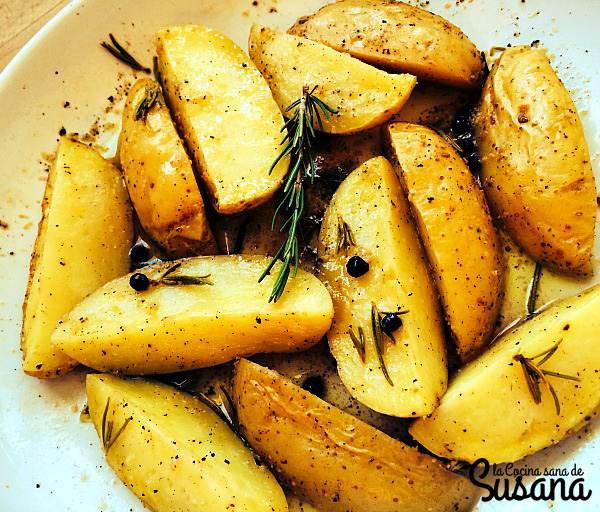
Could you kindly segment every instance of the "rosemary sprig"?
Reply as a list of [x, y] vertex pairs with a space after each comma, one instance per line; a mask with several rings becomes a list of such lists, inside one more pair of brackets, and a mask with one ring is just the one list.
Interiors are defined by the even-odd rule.
[[536, 263], [534, 274], [530, 283], [528, 290], [526, 305], [527, 311], [527, 320], [533, 317], [536, 310], [536, 302], [538, 294], [539, 283], [541, 278], [543, 267], [538, 263]]
[[352, 341], [358, 353], [362, 363], [365, 363], [366, 357], [366, 344], [363, 327], [359, 325], [358, 329], [358, 338], [351, 327], [349, 329], [349, 334]]
[[[110, 396], [107, 400], [103, 413], [101, 427], [101, 438], [104, 452], [107, 454], [112, 446], [128, 425], [132, 417], [128, 417], [118, 430], [113, 437], [114, 423], [113, 419], [108, 419], [108, 413], [110, 406]], [[112, 415], [114, 418], [114, 408], [112, 411]]]
[[293, 111], [293, 115], [287, 120], [282, 129], [285, 134], [281, 143], [283, 148], [270, 167], [269, 174], [273, 171], [282, 158], [289, 155], [291, 170], [285, 180], [283, 189], [284, 197], [277, 207], [273, 218], [272, 229], [274, 229], [276, 220], [280, 213], [285, 212], [288, 217], [279, 231], [287, 231], [287, 237], [259, 279], [259, 283], [268, 275], [277, 261], [281, 258], [283, 262], [269, 298], [269, 302], [278, 300], [281, 296], [294, 266], [293, 277], [297, 273], [299, 258], [299, 244], [298, 237], [299, 223], [305, 208], [305, 201], [304, 180], [310, 178], [312, 184], [316, 174], [314, 161], [312, 153], [312, 142], [315, 136], [314, 121], [323, 130], [321, 113], [329, 121], [330, 115], [338, 112], [313, 95], [318, 86], [311, 89], [305, 84], [302, 89], [301, 97], [295, 101], [287, 108], [286, 112]]
[[384, 343], [383, 333], [380, 322], [381, 316], [376, 305], [372, 302], [371, 318], [374, 341], [375, 346], [381, 369], [388, 383], [392, 386], [394, 385], [389, 375], [383, 355]]
[[348, 224], [344, 221], [340, 214], [338, 215], [337, 234], [336, 253], [338, 253], [343, 250], [343, 251], [347, 251], [350, 246], [355, 246], [356, 244], [352, 231]]
[[152, 85], [150, 86], [146, 85], [145, 89], [145, 93], [143, 97], [140, 101], [136, 108], [135, 117], [136, 121], [142, 120], [145, 125], [147, 117], [150, 110], [157, 100], [158, 99], [159, 89], [158, 85]]
[[210, 278], [211, 274], [201, 275], [203, 276], [177, 275], [171, 275], [181, 267], [182, 262], [178, 262], [170, 267], [157, 279], [152, 281], [151, 284], [155, 285], [159, 284], [163, 284], [171, 286], [182, 285], [206, 285], [213, 286], [214, 282]]
[[116, 58], [133, 69], [138, 71], [142, 71], [149, 74], [151, 72], [150, 68], [146, 67], [142, 65], [126, 50], [119, 44], [115, 38], [111, 32], [109, 35], [109, 37], [112, 44], [106, 42], [102, 42], [100, 45], [108, 51]]
[[[561, 339], [548, 349], [532, 357], [526, 357], [521, 354], [517, 354], [512, 358], [521, 364], [527, 385], [535, 404], [540, 404], [542, 400], [542, 396], [540, 387], [540, 383], [544, 384], [552, 395], [554, 402], [557, 415], [560, 415], [560, 403], [557, 395], [553, 387], [546, 377], [554, 377], [579, 382], [580, 378], [556, 372], [546, 370], [539, 368], [554, 355], [563, 339]], [[535, 364], [534, 360], [541, 357], [543, 358]]]

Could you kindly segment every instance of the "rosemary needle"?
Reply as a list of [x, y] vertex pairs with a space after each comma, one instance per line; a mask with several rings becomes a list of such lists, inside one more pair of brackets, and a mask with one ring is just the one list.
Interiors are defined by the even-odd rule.
[[126, 50], [120, 45], [111, 32], [109, 36], [112, 43], [102, 42], [101, 45], [104, 48], [116, 58], [133, 69], [139, 71], [143, 71], [148, 74], [151, 73], [151, 69], [142, 65]]
[[276, 254], [258, 280], [259, 284], [268, 275], [280, 257], [283, 261], [269, 298], [269, 302], [278, 300], [282, 295], [290, 275], [296, 276], [299, 262], [299, 242], [298, 238], [300, 222], [305, 206], [305, 198], [304, 181], [309, 178], [312, 184], [316, 174], [314, 160], [312, 154], [312, 142], [315, 137], [315, 123], [323, 130], [321, 113], [329, 121], [330, 115], [338, 112], [313, 95], [318, 85], [309, 90], [308, 86], [304, 84], [300, 98], [295, 101], [287, 108], [286, 112], [294, 111], [292, 115], [285, 123], [282, 129], [285, 134], [281, 143], [283, 148], [270, 167], [269, 174], [273, 171], [282, 158], [289, 155], [291, 171], [285, 179], [283, 189], [284, 197], [276, 209], [272, 223], [273, 230], [279, 213], [286, 213], [287, 217], [280, 230], [287, 233], [286, 239], [282, 244]]

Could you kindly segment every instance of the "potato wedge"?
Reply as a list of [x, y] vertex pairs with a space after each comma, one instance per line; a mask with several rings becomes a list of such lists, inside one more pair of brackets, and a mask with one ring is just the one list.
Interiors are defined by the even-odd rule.
[[138, 496], [147, 507], [156, 512], [209, 510], [213, 511], [284, 512], [288, 510], [285, 496], [280, 486], [266, 467], [255, 462], [254, 455], [233, 432], [225, 421], [198, 399], [164, 384], [137, 379], [125, 379], [108, 375], [88, 374], [86, 383], [89, 411], [95, 428], [101, 440], [107, 461], [127, 487]]
[[469, 510], [476, 500], [475, 487], [466, 479], [446, 469], [440, 461], [394, 439], [309, 393], [277, 373], [247, 360], [239, 360], [236, 364], [233, 389], [233, 394], [243, 435], [284, 483], [318, 509], [329, 512], [391, 512]]
[[294, 496], [288, 496], [288, 504], [289, 512], [320, 512], [315, 508], [313, 507], [305, 501], [298, 498]]
[[532, 258], [555, 271], [566, 273], [583, 273], [590, 270], [596, 213], [596, 191], [589, 153], [578, 113], [568, 92], [552, 68], [545, 51], [524, 46], [507, 48], [499, 58], [486, 82], [478, 113], [474, 120], [475, 133], [482, 161], [481, 176], [484, 191], [492, 212], [506, 230]]
[[[397, 75], [384, 72], [319, 43], [302, 38], [278, 32], [256, 24], [252, 26], [249, 42], [249, 55], [270, 84], [274, 99], [287, 117], [293, 113], [286, 108], [300, 97], [303, 86], [313, 87], [318, 86], [314, 94], [332, 108], [339, 111], [328, 120], [322, 115], [323, 132], [345, 134], [358, 132], [382, 124], [403, 107], [416, 83], [416, 77], [406, 74]], [[315, 118], [314, 127], [320, 129], [319, 124]]]
[[[314, 276], [299, 270], [297, 276], [288, 282], [283, 297], [275, 304], [267, 302], [277, 274], [277, 267], [261, 284], [257, 283], [258, 278], [271, 259], [264, 256], [207, 256], [178, 261], [182, 264], [165, 279], [160, 279], [167, 269], [173, 269], [173, 262], [152, 265], [138, 271], [157, 283], [144, 292], [136, 292], [129, 284], [129, 275], [111, 282], [85, 299], [67, 315], [52, 337], [55, 346], [84, 364], [101, 371], [137, 374], [165, 373], [216, 365], [238, 357], [263, 352], [291, 352], [306, 349], [320, 340], [330, 326], [333, 315], [332, 302], [327, 290]], [[209, 279], [205, 284], [176, 284], [172, 280], [184, 276]]]
[[278, 188], [287, 170], [290, 158], [284, 157], [270, 174], [268, 170], [280, 152], [281, 131], [284, 121], [265, 80], [249, 58], [235, 43], [216, 31], [202, 26], [188, 25], [161, 29], [157, 34], [157, 55], [165, 93], [175, 120], [190, 150], [203, 182], [216, 210], [221, 213], [230, 214], [253, 208], [267, 201]]
[[[131, 88], [124, 106], [119, 156], [129, 195], [143, 229], [173, 258], [216, 253], [216, 247], [204, 208], [203, 200], [197, 184], [192, 165], [173, 123], [158, 84], [152, 78], [139, 79]], [[151, 101], [151, 108], [143, 109]]]
[[406, 3], [389, 0], [342, 0], [325, 6], [311, 16], [302, 17], [289, 29], [288, 33], [307, 38], [329, 46], [341, 52], [347, 52], [354, 57], [373, 65], [397, 72], [411, 73], [422, 79], [462, 88], [477, 88], [481, 86], [485, 63], [478, 49], [459, 28], [440, 16]]
[[[410, 434], [435, 455], [472, 462], [483, 456], [491, 463], [511, 462], [556, 443], [575, 432], [594, 417], [600, 401], [600, 353], [597, 348], [600, 341], [600, 284], [571, 298], [558, 303], [504, 336], [482, 355], [462, 369], [451, 383], [439, 406], [431, 415], [412, 424]], [[529, 389], [521, 360], [524, 356], [534, 363], [539, 370], [558, 373], [577, 378], [579, 382], [547, 374], [543, 377], [552, 387], [557, 397], [556, 405], [548, 386], [539, 380], [540, 403], [536, 403]]]
[[[334, 323], [327, 335], [332, 353], [336, 359], [340, 376], [350, 393], [361, 402], [378, 412], [401, 417], [415, 417], [431, 413], [446, 389], [447, 373], [444, 338], [441, 315], [437, 294], [428, 270], [426, 258], [395, 171], [385, 158], [379, 157], [368, 161], [350, 174], [335, 193], [324, 218], [320, 233], [319, 255], [322, 260], [320, 277], [330, 289], [335, 307]], [[372, 323], [373, 305], [382, 313], [401, 313], [402, 326], [391, 334], [396, 342], [383, 335], [380, 359]], [[369, 264], [369, 271], [361, 277], [351, 277], [346, 264], [354, 256], [359, 256]], [[360, 329], [366, 339], [364, 363], [350, 333], [360, 342]]]
[[443, 308], [461, 359], [466, 361], [474, 357], [483, 347], [493, 333], [501, 302], [501, 292], [503, 260], [498, 237], [482, 192], [465, 163], [449, 142], [430, 129], [416, 124], [396, 123], [383, 128], [388, 150], [407, 196], [426, 252], [433, 271]]
[[400, 111], [391, 118], [389, 122], [406, 122], [430, 126], [432, 125], [449, 127], [451, 122], [461, 108], [476, 100], [471, 93], [461, 90], [446, 87], [431, 83], [426, 82], [417, 84], [411, 93], [410, 97]]
[[129, 268], [128, 252], [133, 240], [132, 215], [126, 189], [118, 169], [103, 158], [96, 150], [67, 138], [61, 138], [54, 162], [49, 173], [42, 205], [42, 215], [32, 257], [26, 296], [23, 306], [23, 326], [21, 336], [21, 348], [24, 356], [23, 369], [26, 374], [41, 378], [59, 377], [77, 365], [75, 360], [58, 350], [50, 343], [50, 337], [62, 316], [86, 296], [107, 282], [128, 272]]

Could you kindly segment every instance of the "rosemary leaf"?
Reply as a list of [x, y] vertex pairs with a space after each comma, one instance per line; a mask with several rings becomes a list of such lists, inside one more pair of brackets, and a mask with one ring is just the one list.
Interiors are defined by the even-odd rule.
[[542, 370], [542, 373], [546, 376], [551, 376], [564, 379], [579, 382], [582, 380], [578, 377], [572, 376], [564, 374], [558, 372], [554, 372], [546, 370]]
[[344, 221], [340, 214], [338, 215], [337, 234], [336, 253], [338, 253], [343, 250], [343, 251], [347, 251], [350, 246], [355, 246], [356, 244], [352, 231], [348, 224]]
[[143, 66], [126, 50], [119, 44], [115, 38], [112, 33], [108, 35], [112, 43], [112, 45], [106, 42], [102, 42], [100, 45], [108, 51], [116, 58], [133, 69], [139, 71], [143, 71], [148, 74], [151, 73], [150, 68]]
[[381, 369], [383, 374], [390, 386], [394, 385], [390, 377], [385, 363], [383, 351], [384, 349], [384, 341], [380, 323], [380, 315], [376, 305], [372, 302], [371, 317], [373, 334], [375, 346]]
[[174, 275], [165, 278], [163, 277], [160, 282], [163, 284], [171, 286], [182, 285], [206, 285], [213, 286], [214, 282], [209, 279], [212, 274], [208, 274], [203, 276]]
[[366, 346], [364, 333], [363, 329], [360, 325], [358, 328], [358, 338], [353, 331], [352, 327], [349, 328], [349, 335], [358, 353], [363, 364], [366, 360]]
[[543, 268], [539, 263], [536, 263], [534, 274], [531, 281], [528, 291], [527, 300], [527, 319], [533, 318], [536, 308], [536, 302], [538, 294], [538, 289], [541, 276]]
[[146, 85], [144, 97], [140, 101], [136, 108], [135, 113], [135, 120], [137, 121], [142, 120], [145, 125], [149, 111], [156, 102], [158, 98], [159, 91], [159, 87], [156, 85], [152, 85], [150, 86]]
[[101, 438], [103, 445], [103, 447], [106, 447], [107, 443], [106, 430], [107, 416], [110, 403], [110, 397], [108, 397], [107, 400], [103, 413], [102, 417], [101, 428]]
[[128, 417], [112, 439], [109, 440], [108, 444], [105, 449], [105, 454], [108, 454], [108, 452], [118, 438], [122, 433], [129, 423], [132, 417]]
[[560, 402], [556, 393], [553, 387], [550, 383], [547, 383], [548, 388], [553, 398], [555, 406], [556, 414], [560, 416], [560, 410], [561, 410], [560, 406]]

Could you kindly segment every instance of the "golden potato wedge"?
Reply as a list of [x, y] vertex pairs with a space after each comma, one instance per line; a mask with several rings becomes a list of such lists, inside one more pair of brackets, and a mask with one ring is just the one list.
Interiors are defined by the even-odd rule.
[[107, 461], [127, 487], [138, 496], [149, 509], [156, 512], [209, 510], [213, 511], [286, 512], [288, 508], [282, 489], [266, 467], [255, 462], [254, 455], [233, 432], [225, 421], [198, 399], [164, 384], [137, 379], [125, 379], [108, 375], [88, 374], [86, 386], [90, 416], [102, 443]]
[[[429, 416], [413, 423], [409, 432], [427, 449], [439, 456], [473, 462], [482, 456], [492, 463], [511, 462], [556, 443], [575, 432], [595, 416], [600, 400], [600, 352], [597, 348], [600, 341], [600, 284], [571, 298], [558, 303], [499, 339], [489, 350], [462, 369], [451, 383], [438, 408]], [[532, 376], [526, 377], [525, 365], [533, 365], [537, 372], [544, 372], [533, 387], [539, 389], [538, 404], [528, 385], [528, 380], [536, 381]], [[556, 404], [552, 393], [556, 394]]]
[[[365, 163], [350, 174], [335, 193], [324, 218], [320, 233], [319, 252], [322, 263], [319, 276], [330, 290], [335, 308], [334, 322], [327, 336], [341, 379], [354, 397], [377, 412], [402, 417], [417, 417], [433, 412], [446, 388], [447, 378], [444, 335], [438, 297], [427, 266], [427, 261], [398, 179], [390, 163], [384, 157], [377, 157]], [[377, 311], [382, 314], [399, 313], [403, 325], [392, 333], [393, 340], [373, 328], [381, 324]], [[362, 277], [352, 277], [347, 267], [350, 258], [358, 256], [368, 263], [370, 269]], [[361, 330], [364, 335], [365, 350], [357, 350], [355, 340], [361, 342]]]
[[492, 212], [506, 230], [531, 257], [554, 271], [568, 273], [581, 273], [589, 271], [593, 244], [596, 213], [596, 189], [587, 145], [578, 113], [568, 92], [552, 68], [545, 51], [524, 46], [507, 48], [499, 58], [486, 82], [478, 113], [474, 120], [475, 133], [481, 157], [481, 177], [484, 191]]
[[[51, 338], [55, 346], [84, 364], [101, 371], [137, 374], [165, 373], [216, 365], [238, 357], [263, 352], [290, 352], [306, 349], [321, 339], [330, 326], [333, 315], [331, 299], [325, 287], [313, 276], [302, 270], [288, 282], [284, 294], [276, 304], [267, 302], [277, 274], [277, 268], [259, 285], [258, 278], [271, 259], [264, 256], [206, 256], [180, 260], [177, 267], [171, 262], [152, 265], [138, 271], [148, 277], [151, 283], [147, 291], [137, 292], [130, 285], [130, 275], [114, 280], [85, 299], [66, 316]], [[195, 277], [199, 283], [189, 283]], [[167, 270], [172, 271], [163, 278]]]
[[449, 126], [461, 107], [463, 107], [474, 101], [473, 95], [465, 91], [442, 86], [427, 82], [417, 84], [407, 101], [400, 111], [391, 118], [389, 122], [405, 122], [430, 126], [432, 125], [443, 126]]
[[478, 49], [459, 28], [440, 16], [420, 8], [392, 0], [342, 0], [325, 6], [311, 16], [302, 17], [289, 29], [288, 33], [307, 38], [329, 46], [341, 52], [347, 52], [354, 57], [373, 65], [397, 72], [411, 73], [422, 79], [462, 88], [478, 88], [482, 84], [485, 63]]
[[288, 496], [287, 498], [288, 502], [288, 506], [289, 512], [320, 512], [316, 508], [312, 507], [309, 503], [295, 496]]
[[[389, 74], [321, 44], [302, 38], [274, 31], [266, 27], [253, 24], [249, 41], [249, 55], [270, 84], [274, 98], [284, 114], [290, 116], [293, 112], [285, 110], [301, 96], [303, 85], [312, 90], [314, 86], [319, 86], [313, 94], [338, 112], [328, 120], [322, 115], [323, 131], [330, 133], [347, 134], [358, 132], [382, 124], [403, 107], [416, 83], [416, 77], [406, 74]], [[313, 127], [320, 129], [319, 124], [315, 118]]]
[[304, 390], [279, 374], [247, 360], [239, 360], [236, 364], [233, 388], [233, 395], [243, 436], [270, 466], [275, 474], [297, 494], [319, 509], [328, 512], [392, 512], [469, 510], [476, 500], [475, 487], [466, 479], [446, 469], [440, 461], [394, 439]]
[[444, 311], [460, 357], [464, 361], [471, 359], [480, 351], [493, 333], [500, 306], [503, 262], [498, 236], [492, 222], [484, 195], [465, 163], [449, 142], [429, 128], [414, 124], [397, 123], [385, 126], [383, 132], [388, 150], [406, 194], [434, 275]]
[[21, 336], [21, 348], [24, 356], [23, 369], [26, 374], [41, 378], [59, 377], [77, 365], [75, 360], [58, 350], [50, 343], [50, 337], [62, 316], [86, 296], [107, 282], [128, 272], [129, 268], [128, 252], [133, 240], [132, 215], [126, 189], [118, 169], [103, 158], [96, 150], [67, 138], [61, 138], [54, 162], [49, 173], [42, 205], [42, 215], [32, 257], [26, 296], [23, 306], [23, 326]]
[[290, 158], [284, 157], [270, 174], [269, 169], [281, 150], [280, 143], [284, 120], [265, 80], [252, 62], [238, 46], [220, 33], [202, 26], [188, 25], [161, 29], [157, 34], [157, 55], [165, 93], [177, 124], [191, 152], [203, 182], [216, 210], [221, 213], [230, 214], [253, 208], [267, 201], [278, 188], [287, 170]]
[[216, 253], [216, 246], [204, 209], [204, 203], [196, 181], [191, 161], [176, 130], [158, 84], [153, 79], [145, 78], [137, 81], [130, 89], [124, 108], [119, 153], [120, 161], [130, 197], [142, 227], [172, 258]]

